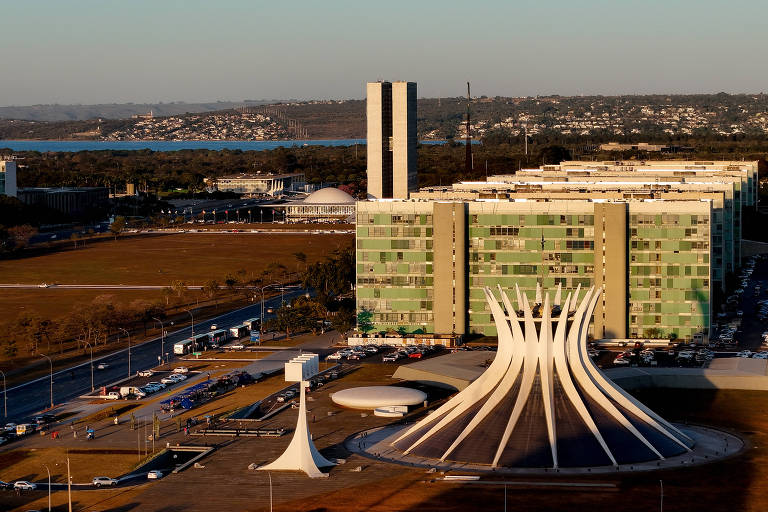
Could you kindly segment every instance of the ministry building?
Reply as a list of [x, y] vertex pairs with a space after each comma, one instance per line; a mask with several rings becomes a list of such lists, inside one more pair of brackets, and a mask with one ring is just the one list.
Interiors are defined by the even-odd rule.
[[572, 162], [521, 171], [510, 176], [490, 176], [487, 182], [465, 182], [446, 187], [429, 187], [410, 194], [408, 199], [372, 199], [357, 204], [357, 307], [371, 312], [375, 331], [404, 328], [407, 332], [496, 335], [496, 329], [482, 290], [486, 286], [510, 289], [516, 285], [533, 300], [537, 283], [551, 290], [561, 284], [568, 292], [600, 285], [606, 288], [597, 306], [590, 333], [596, 338], [656, 338], [705, 341], [711, 329], [713, 307], [722, 297], [726, 275], [739, 265], [742, 209], [756, 206], [757, 162], [708, 162], [662, 161], [657, 162]]

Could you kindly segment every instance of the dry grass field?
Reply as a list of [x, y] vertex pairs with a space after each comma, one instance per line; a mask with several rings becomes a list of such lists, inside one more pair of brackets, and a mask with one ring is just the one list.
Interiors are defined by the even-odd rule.
[[[183, 281], [188, 285], [201, 285], [214, 278], [222, 285], [227, 274], [244, 269], [248, 278], [259, 276], [271, 262], [280, 262], [291, 272], [296, 272], [297, 262], [293, 254], [300, 251], [306, 254], [308, 264], [324, 259], [334, 250], [352, 246], [353, 235], [304, 234], [224, 234], [189, 233], [183, 234], [141, 236], [96, 243], [77, 250], [69, 250], [16, 260], [0, 260], [0, 283], [37, 283], [169, 286], [174, 281]], [[55, 318], [68, 313], [76, 304], [88, 304], [101, 295], [112, 296], [114, 301], [126, 304], [138, 299], [161, 300], [161, 290], [71, 290], [51, 288], [3, 289], [0, 293], [0, 325], [12, 320], [22, 311], [35, 312], [42, 316]]]
[[249, 276], [257, 277], [272, 261], [287, 265], [289, 271], [296, 271], [295, 252], [306, 253], [308, 264], [323, 259], [334, 250], [351, 246], [354, 235], [298, 234], [231, 234], [185, 233], [187, 234], [151, 235], [100, 242], [83, 248], [22, 259], [0, 261], [0, 282], [38, 284], [42, 282], [65, 284], [157, 285], [167, 286], [177, 279], [192, 285], [201, 285], [211, 279], [223, 280], [227, 273], [242, 269], [246, 270]]

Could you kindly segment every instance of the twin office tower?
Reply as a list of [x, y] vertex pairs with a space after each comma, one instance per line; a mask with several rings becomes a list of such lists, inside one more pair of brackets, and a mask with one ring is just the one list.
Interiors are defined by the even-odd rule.
[[407, 199], [410, 192], [417, 191], [417, 89], [415, 82], [380, 82], [367, 83], [367, 173], [369, 198], [382, 199], [390, 198]]

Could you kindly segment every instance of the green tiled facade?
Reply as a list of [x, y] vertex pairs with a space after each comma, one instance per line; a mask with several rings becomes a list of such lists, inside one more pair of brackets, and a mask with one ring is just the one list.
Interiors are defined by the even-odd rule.
[[433, 332], [433, 229], [431, 212], [417, 213], [361, 213], [358, 208], [357, 223], [357, 299], [358, 311], [364, 309], [374, 312], [374, 322], [377, 330], [404, 327], [409, 332], [418, 331]]
[[[560, 283], [566, 292], [595, 285], [596, 257], [604, 258], [596, 247], [595, 204], [588, 201], [516, 202], [467, 201], [466, 206], [466, 267], [464, 276], [455, 275], [454, 286], [466, 286], [466, 304], [453, 304], [468, 311], [466, 333], [496, 335], [495, 328], [483, 294], [483, 287], [511, 289], [516, 285], [533, 301], [537, 281], [551, 291]], [[703, 201], [654, 202], [629, 201], [626, 218], [626, 249], [607, 258], [625, 258], [627, 271], [624, 282], [608, 284], [626, 289], [626, 332], [629, 337], [677, 337], [684, 340], [708, 332], [711, 282], [712, 212], [711, 203]], [[396, 330], [435, 332], [435, 306], [442, 298], [434, 296], [435, 245], [433, 219], [434, 201], [369, 201], [357, 203], [357, 309], [372, 311], [375, 331]]]
[[668, 336], [672, 333], [683, 339], [690, 339], [710, 323], [710, 291], [711, 287], [710, 246], [710, 219], [708, 215], [655, 213], [651, 214], [630, 214], [629, 230], [629, 284], [630, 304], [629, 337], [654, 337], [658, 335]]

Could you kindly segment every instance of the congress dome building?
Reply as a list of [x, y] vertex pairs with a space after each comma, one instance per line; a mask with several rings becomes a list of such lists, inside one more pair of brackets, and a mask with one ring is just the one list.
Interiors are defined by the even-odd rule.
[[286, 222], [293, 223], [331, 223], [335, 222], [354, 223], [355, 219], [355, 198], [349, 194], [337, 188], [329, 187], [315, 191], [301, 201], [293, 201], [279, 206], [285, 209]]

